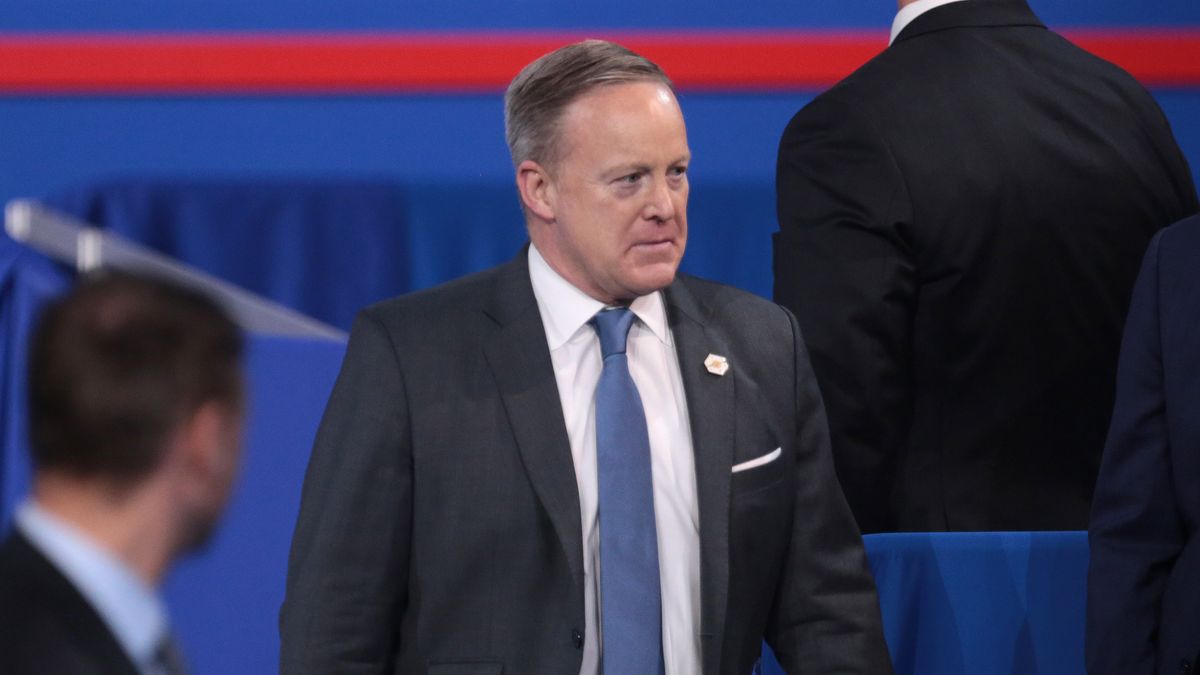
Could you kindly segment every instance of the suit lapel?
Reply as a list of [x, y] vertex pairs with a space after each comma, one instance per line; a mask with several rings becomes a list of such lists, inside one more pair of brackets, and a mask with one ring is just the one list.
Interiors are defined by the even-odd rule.
[[526, 254], [524, 249], [516, 260], [506, 266], [505, 272], [499, 279], [485, 311], [498, 325], [498, 330], [484, 348], [486, 358], [496, 380], [510, 424], [530, 481], [557, 533], [582, 603], [583, 575], [580, 507], [575, 472], [557, 387], [543, 325], [529, 279]]
[[708, 372], [703, 362], [709, 354], [731, 355], [727, 343], [707, 326], [708, 310], [697, 302], [682, 280], [678, 279], [664, 292], [670, 325], [678, 356], [683, 384], [687, 401], [695, 461], [700, 528], [701, 568], [701, 623], [703, 672], [718, 673], [721, 660], [721, 647], [727, 604], [729, 565], [729, 532], [731, 469], [734, 447], [735, 376], [717, 376]]

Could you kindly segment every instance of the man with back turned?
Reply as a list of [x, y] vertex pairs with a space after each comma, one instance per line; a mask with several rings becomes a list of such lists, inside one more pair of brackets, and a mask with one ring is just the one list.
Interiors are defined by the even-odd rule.
[[776, 186], [780, 230], [775, 243], [775, 300], [794, 311], [804, 331], [827, 408], [838, 475], [862, 531], [1084, 529], [1112, 403], [1121, 328], [1142, 253], [1155, 231], [1198, 209], [1191, 175], [1158, 105], [1127, 73], [1077, 48], [1042, 25], [1023, 0], [901, 0], [889, 48], [797, 113], [782, 136]]

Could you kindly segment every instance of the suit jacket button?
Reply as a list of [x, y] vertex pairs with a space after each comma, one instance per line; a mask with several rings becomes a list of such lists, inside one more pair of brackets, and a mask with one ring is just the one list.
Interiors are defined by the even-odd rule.
[[577, 649], [582, 649], [584, 642], [584, 637], [582, 633], [577, 629], [572, 629], [572, 638], [574, 645]]
[[1187, 674], [1191, 672], [1191, 665], [1188, 660], [1182, 659], [1180, 663], [1178, 672], [1182, 675]]

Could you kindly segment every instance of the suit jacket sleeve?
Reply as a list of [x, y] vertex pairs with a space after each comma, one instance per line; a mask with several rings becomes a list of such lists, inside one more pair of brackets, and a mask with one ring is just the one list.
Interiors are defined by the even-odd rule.
[[876, 588], [867, 562], [861, 537], [837, 482], [830, 451], [829, 436], [820, 394], [795, 319], [789, 314], [795, 345], [795, 380], [797, 415], [795, 466], [796, 490], [792, 536], [779, 587], [765, 636], [786, 672], [796, 675], [825, 673], [887, 675], [893, 671], [884, 638]]
[[382, 324], [367, 310], [356, 318], [341, 371], [319, 429], [305, 478], [300, 512], [290, 554], [285, 601], [281, 611], [281, 673], [390, 673], [398, 644], [399, 623], [406, 605], [411, 523], [412, 476], [406, 398], [397, 355]]
[[780, 230], [775, 239], [775, 300], [795, 313], [804, 332], [827, 409], [836, 468], [847, 499], [864, 533], [893, 529], [890, 500], [899, 451], [905, 442], [911, 418], [911, 332], [916, 299], [915, 263], [904, 230], [910, 209], [906, 185], [884, 139], [856, 107], [835, 97], [836, 90], [817, 98], [794, 117], [782, 136], [777, 168], [777, 205]]
[[1135, 675], [1155, 673], [1155, 642], [1164, 587], [1173, 562], [1184, 544], [1184, 533], [1171, 478], [1170, 453], [1165, 417], [1162, 352], [1160, 343], [1158, 257], [1161, 232], [1152, 241], [1135, 288], [1125, 330], [1118, 370], [1116, 403], [1094, 497], [1089, 533], [1091, 556], [1088, 580], [1086, 657], [1090, 675]]

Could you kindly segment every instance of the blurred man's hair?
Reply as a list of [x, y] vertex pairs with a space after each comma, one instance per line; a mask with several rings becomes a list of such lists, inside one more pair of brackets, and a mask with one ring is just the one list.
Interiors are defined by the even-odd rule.
[[505, 116], [506, 138], [515, 167], [527, 159], [551, 166], [558, 160], [561, 150], [558, 146], [559, 124], [564, 109], [577, 98], [601, 86], [647, 81], [660, 83], [672, 90], [671, 81], [656, 64], [622, 46], [602, 40], [586, 40], [560, 48], [541, 57], [524, 67], [510, 84], [505, 95]]
[[52, 303], [42, 314], [32, 342], [28, 374], [32, 456], [35, 470], [51, 469], [76, 475], [102, 477], [127, 486], [153, 471], [161, 461], [172, 433], [203, 405], [215, 401], [239, 413], [244, 400], [240, 361], [243, 347], [241, 331], [213, 301], [197, 292], [159, 280], [108, 271], [82, 279], [67, 295]]

